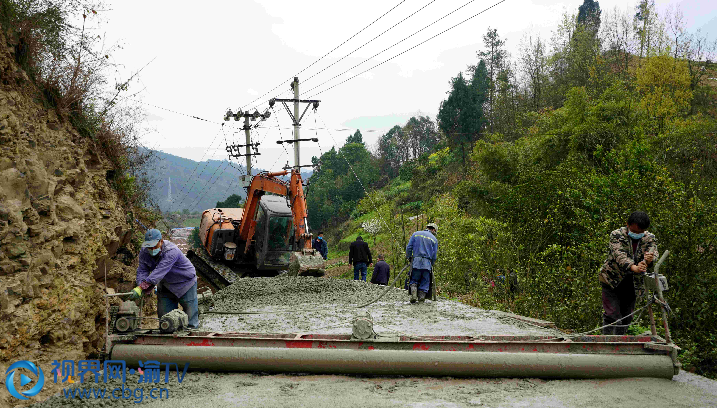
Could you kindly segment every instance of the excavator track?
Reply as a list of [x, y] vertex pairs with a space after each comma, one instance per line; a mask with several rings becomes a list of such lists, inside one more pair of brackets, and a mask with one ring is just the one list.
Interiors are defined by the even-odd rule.
[[199, 275], [211, 286], [217, 291], [222, 289], [230, 285], [239, 279], [250, 277], [270, 277], [277, 276], [285, 271], [274, 271], [270, 270], [264, 271], [259, 271], [254, 268], [241, 265], [228, 265], [214, 260], [207, 255], [205, 251], [200, 248], [195, 250], [188, 250], [186, 256], [191, 261]]
[[215, 261], [205, 254], [202, 249], [196, 250], [188, 250], [186, 256], [191, 261], [199, 275], [211, 286], [218, 291], [230, 285], [237, 280], [245, 276], [247, 273], [235, 267], [234, 269], [224, 264]]

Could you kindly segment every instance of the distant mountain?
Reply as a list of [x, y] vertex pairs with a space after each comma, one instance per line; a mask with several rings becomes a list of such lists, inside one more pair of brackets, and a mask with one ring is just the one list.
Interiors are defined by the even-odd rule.
[[[245, 174], [245, 167], [236, 163], [225, 160], [209, 160], [198, 162], [159, 151], [154, 151], [155, 159], [151, 164], [150, 172], [155, 180], [154, 192], [151, 196], [163, 212], [179, 211], [186, 209], [193, 211], [201, 211], [215, 206], [217, 201], [223, 201], [232, 194], [237, 194], [246, 199], [246, 191], [242, 186], [241, 176]], [[306, 180], [311, 176], [312, 172], [302, 172], [302, 177]], [[264, 169], [253, 169], [254, 174]], [[170, 193], [170, 178], [171, 180], [171, 196]]]

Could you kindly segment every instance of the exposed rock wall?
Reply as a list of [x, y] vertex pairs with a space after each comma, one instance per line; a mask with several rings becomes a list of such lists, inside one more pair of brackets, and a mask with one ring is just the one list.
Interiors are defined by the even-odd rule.
[[118, 249], [130, 242], [134, 232], [115, 192], [107, 179], [110, 167], [91, 139], [83, 137], [53, 110], [44, 106], [41, 94], [15, 62], [13, 48], [0, 32], [0, 364], [25, 359], [39, 362], [63, 358], [78, 359], [95, 353], [103, 346], [105, 304], [102, 296], [106, 269], [114, 288], [118, 281], [133, 279], [132, 268], [115, 261]]

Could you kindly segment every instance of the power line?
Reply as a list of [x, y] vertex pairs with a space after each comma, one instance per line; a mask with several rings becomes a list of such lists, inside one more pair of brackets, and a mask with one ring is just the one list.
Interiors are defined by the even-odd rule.
[[407, 0], [402, 0], [396, 5], [380, 16], [372, 22], [353, 35], [333, 49], [325, 54], [321, 57], [308, 66], [303, 69], [299, 72], [288, 79], [284, 81], [266, 93], [247, 104], [241, 107], [243, 108], [247, 106], [252, 105], [256, 102], [288, 82], [290, 82], [295, 77], [302, 73], [307, 69], [311, 67], [336, 50], [368, 28], [392, 11], [405, 2]]
[[149, 103], [135, 99], [136, 102], [153, 107], [179, 115], [206, 122], [215, 124], [219, 124], [223, 125], [223, 122], [217, 122], [210, 120], [197, 116], [181, 112]]
[[209, 183], [217, 172], [218, 172], [221, 167], [221, 165], [217, 167], [213, 174], [212, 174], [202, 190], [198, 193], [198, 198], [196, 202], [192, 205], [192, 207], [196, 207], [201, 201], [204, 198], [202, 194], [206, 191], [208, 192], [210, 188], [212, 188], [214, 185], [224, 173], [226, 169], [227, 165], [228, 162], [224, 162], [224, 169], [214, 181], [210, 186]]
[[[211, 150], [211, 146], [213, 145], [217, 138], [220, 132], [217, 132], [212, 142], [203, 155], [188, 178], [188, 180], [192, 180], [191, 179], [202, 160], [208, 151]], [[187, 190], [184, 196], [180, 202], [179, 206], [181, 206], [187, 198], [189, 193], [196, 184], [197, 180], [195, 180], [191, 187]], [[204, 166], [202, 170], [197, 177], [198, 180], [210, 161], [207, 161]], [[221, 133], [224, 133], [224, 125], [222, 122], [221, 130], [220, 128]], [[183, 185], [182, 189], [183, 191], [184, 187]]]
[[[306, 82], [323, 72], [354, 53], [383, 35], [384, 34], [407, 20], [430, 5], [437, 0], [433, 0], [428, 3], [408, 16], [381, 33], [362, 45], [343, 57], [303, 81]], [[472, 0], [470, 1], [476, 1]]]
[[[398, 240], [394, 234], [393, 231], [385, 220], [381, 215], [378, 206], [366, 189], [366, 188], [356, 173], [353, 167], [340, 149], [337, 152], [344, 160], [348, 166], [354, 176], [359, 183], [364, 192], [366, 197], [370, 200], [373, 205], [376, 212], [386, 228], [397, 247], [400, 251], [400, 245], [398, 245]], [[330, 131], [328, 132], [334, 143], [334, 147], [337, 143], [336, 140], [333, 136]], [[323, 117], [319, 117], [325, 127], [327, 127], [323, 119]]]
[[[441, 35], [489, 10], [506, 1], [507, 0], [502, 0], [452, 26], [398, 54], [359, 73], [341, 82], [314, 94], [311, 98], [316, 96], [348, 81], [385, 63], [390, 61], [407, 52]], [[366, 62], [372, 58], [378, 55], [400, 43], [420, 32], [458, 10], [473, 2], [476, 0], [472, 0], [449, 13], [425, 27], [417, 31], [412, 34], [380, 52], [336, 76], [308, 90], [307, 93], [350, 71], [352, 69]]]

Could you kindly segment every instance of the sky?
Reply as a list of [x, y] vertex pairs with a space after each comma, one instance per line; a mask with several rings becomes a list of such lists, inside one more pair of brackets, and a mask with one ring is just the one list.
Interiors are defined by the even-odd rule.
[[[441, 101], [446, 97], [450, 79], [477, 61], [476, 53], [483, 48], [482, 37], [489, 27], [497, 29], [513, 58], [517, 58], [520, 43], [528, 35], [549, 39], [564, 11], [576, 12], [583, 0], [506, 0], [494, 6], [499, 0], [400, 0], [355, 2], [320, 0], [288, 1], [210, 1], [198, 2], [107, 0], [107, 7], [98, 13], [106, 44], [122, 47], [113, 51], [111, 60], [119, 65], [114, 81], [122, 82], [140, 69], [128, 92], [146, 108], [144, 145], [192, 160], [226, 159], [226, 143], [243, 144], [245, 139], [240, 122], [222, 122], [227, 109], [237, 112], [237, 108], [266, 111], [269, 97], [292, 98], [289, 82], [298, 75], [300, 98], [322, 100], [315, 114], [310, 108], [302, 120], [301, 138], [319, 137], [319, 143], [308, 142], [301, 145], [301, 164], [310, 163], [311, 156], [318, 156], [333, 146], [340, 147], [351, 133], [360, 128], [366, 143], [371, 147], [391, 126], [404, 124], [412, 115], [427, 115], [434, 119]], [[290, 117], [279, 103], [275, 104], [271, 116], [252, 132], [252, 142], [261, 142], [253, 167], [275, 170], [293, 161], [293, 152], [284, 149], [275, 141], [293, 138]], [[717, 9], [709, 0], [657, 1], [658, 11], [679, 5], [691, 33], [700, 28], [714, 39], [717, 32]], [[602, 11], [634, 9], [635, 1], [600, 0]], [[463, 5], [461, 9], [385, 51], [389, 47]], [[438, 34], [474, 15], [459, 26]]]

